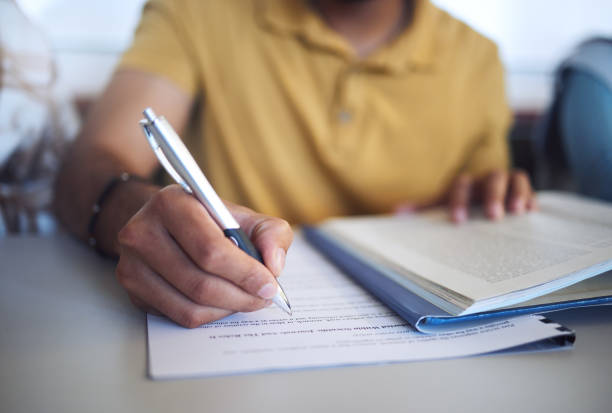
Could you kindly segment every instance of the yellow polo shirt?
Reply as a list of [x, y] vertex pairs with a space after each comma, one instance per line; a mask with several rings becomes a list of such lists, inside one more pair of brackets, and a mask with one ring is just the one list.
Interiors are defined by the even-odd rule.
[[194, 114], [184, 138], [220, 197], [271, 215], [280, 216], [294, 223], [312, 223], [329, 216], [388, 212], [401, 201], [427, 202], [443, 196], [456, 174], [465, 170], [477, 175], [508, 166], [506, 135], [511, 115], [504, 96], [503, 70], [494, 43], [425, 0], [416, 0], [413, 21], [396, 39], [363, 60], [358, 58], [348, 43], [302, 0], [151, 0], [145, 7], [134, 41], [119, 65], [166, 76], [195, 99]]

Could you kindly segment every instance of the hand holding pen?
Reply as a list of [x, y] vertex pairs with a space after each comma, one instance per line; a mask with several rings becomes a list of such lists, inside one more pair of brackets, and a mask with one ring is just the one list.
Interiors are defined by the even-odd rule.
[[[228, 205], [228, 213], [240, 228], [260, 253], [265, 266], [236, 246], [205, 207], [203, 203], [177, 185], [171, 185], [154, 194], [141, 210], [135, 214], [119, 233], [121, 253], [117, 271], [118, 279], [127, 290], [133, 302], [142, 308], [154, 313], [162, 313], [183, 326], [193, 327], [222, 318], [236, 311], [253, 311], [264, 307], [272, 300], [278, 304], [282, 296], [276, 278], [284, 265], [285, 253], [292, 240], [292, 231], [285, 221], [259, 214], [240, 206]], [[187, 182], [182, 181], [194, 192]]]

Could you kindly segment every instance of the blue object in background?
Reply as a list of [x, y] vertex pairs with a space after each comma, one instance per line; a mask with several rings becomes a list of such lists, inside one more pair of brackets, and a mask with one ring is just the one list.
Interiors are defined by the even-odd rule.
[[576, 191], [584, 195], [612, 202], [612, 38], [594, 38], [581, 43], [560, 65], [556, 72], [555, 92], [552, 104], [543, 118], [536, 133], [534, 142], [540, 166], [539, 187]]
[[[582, 70], [573, 70], [565, 76], [563, 95], [559, 104], [559, 130], [567, 161], [579, 192], [585, 195], [602, 199], [612, 202], [612, 91], [604, 81], [589, 72]], [[612, 67], [612, 45], [607, 63]]]

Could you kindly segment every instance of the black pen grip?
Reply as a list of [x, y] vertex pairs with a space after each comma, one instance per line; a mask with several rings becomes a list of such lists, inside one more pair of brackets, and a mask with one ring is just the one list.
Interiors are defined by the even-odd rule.
[[226, 229], [223, 231], [226, 237], [232, 241], [242, 250], [250, 256], [254, 258], [263, 264], [264, 263], [261, 255], [259, 252], [241, 228], [235, 229]]

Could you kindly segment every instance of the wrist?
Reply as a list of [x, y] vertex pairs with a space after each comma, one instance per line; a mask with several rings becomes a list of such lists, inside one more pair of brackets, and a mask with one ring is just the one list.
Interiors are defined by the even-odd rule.
[[110, 182], [92, 209], [93, 214], [89, 224], [89, 243], [104, 255], [115, 257], [119, 254], [117, 235], [120, 230], [129, 220], [151, 197], [155, 193], [161, 188], [144, 179], [122, 174]]

